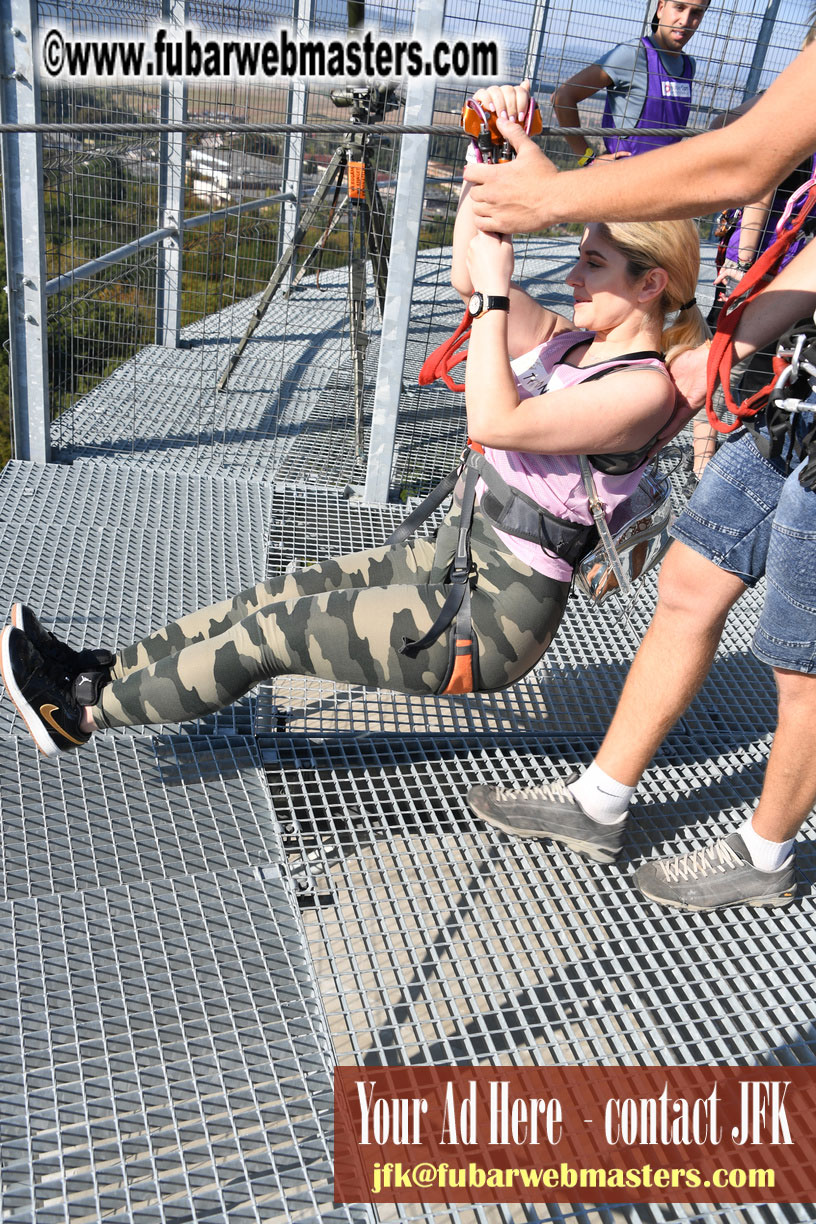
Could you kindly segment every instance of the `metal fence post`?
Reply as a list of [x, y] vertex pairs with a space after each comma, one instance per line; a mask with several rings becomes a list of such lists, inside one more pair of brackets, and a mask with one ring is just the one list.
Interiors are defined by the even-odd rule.
[[522, 75], [530, 79], [535, 91], [538, 92], [538, 75], [541, 53], [547, 28], [547, 21], [550, 5], [549, 0], [535, 0]]
[[[0, 143], [2, 151], [3, 209], [5, 231], [10, 342], [10, 388], [14, 457], [44, 463], [50, 457], [45, 242], [43, 197], [42, 136], [33, 134], [3, 133]], [[0, 0], [0, 118], [3, 123], [41, 123], [39, 78], [35, 68], [36, 0]]]
[[760, 31], [755, 44], [751, 65], [743, 92], [743, 100], [753, 97], [759, 90], [759, 84], [776, 19], [780, 5], [780, 0], [769, 0], [762, 21]]
[[[184, 132], [163, 132], [159, 139], [158, 228], [175, 227], [176, 232], [162, 239], [157, 248], [156, 315], [156, 343], [171, 348], [178, 346], [180, 336], [184, 194], [186, 143]], [[162, 81], [160, 99], [161, 122], [180, 123], [186, 120], [186, 82], [173, 79]], [[162, 24], [183, 33], [187, 15], [186, 0], [162, 0]]]
[[[282, 173], [281, 191], [292, 196], [292, 200], [281, 204], [277, 251], [277, 262], [281, 259], [284, 252], [293, 241], [299, 218], [305, 145], [305, 136], [303, 132], [287, 133], [285, 140]], [[293, 78], [288, 92], [286, 123], [303, 124], [306, 120], [308, 97], [308, 81], [303, 78]], [[294, 35], [298, 38], [308, 38], [312, 31], [314, 16], [314, 0], [293, 0], [292, 22]], [[285, 276], [285, 283], [290, 285], [296, 270], [294, 259], [290, 264]]]
[[[392, 238], [386, 299], [382, 322], [379, 356], [369, 444], [364, 501], [384, 502], [389, 494], [398, 413], [423, 204], [430, 139], [429, 135], [403, 135], [402, 140], [392, 222]], [[429, 125], [433, 121], [435, 90], [433, 77], [411, 77], [406, 96], [404, 123], [412, 125]], [[443, 6], [438, 0], [417, 0], [414, 18], [414, 35], [430, 43], [442, 38]]]

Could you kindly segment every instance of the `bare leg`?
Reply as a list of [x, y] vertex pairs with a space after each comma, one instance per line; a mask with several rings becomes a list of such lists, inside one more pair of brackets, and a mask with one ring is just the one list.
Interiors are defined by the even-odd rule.
[[729, 609], [745, 590], [744, 584], [680, 542], [674, 542], [663, 564], [660, 580], [660, 596], [655, 616], [630, 670], [613, 719], [595, 762], [579, 779], [566, 783], [560, 780], [518, 790], [487, 786], [472, 787], [467, 804], [476, 815], [512, 835], [550, 838], [599, 862], [613, 862], [620, 850], [624, 835], [626, 808], [631, 793], [668, 731], [690, 703], [709, 671]]
[[746, 588], [738, 577], [725, 571], [677, 540], [664, 559], [659, 582], [659, 599], [655, 614], [631, 667], [610, 726], [595, 759], [598, 766], [617, 781], [634, 787], [667, 734], [694, 698], [710, 669], [728, 612]]
[[737, 832], [706, 844], [700, 849], [644, 863], [635, 874], [635, 884], [645, 896], [661, 904], [694, 910], [711, 910], [739, 904], [762, 906], [784, 906], [794, 899], [797, 889], [793, 840], [816, 800], [816, 757], [808, 750], [816, 713], [816, 677], [775, 668], [779, 694], [779, 719], [759, 803], [755, 812]]
[[779, 698], [778, 722], [759, 802], [753, 817], [753, 829], [760, 836], [772, 842], [782, 842], [794, 837], [816, 802], [816, 755], [810, 750], [816, 718], [816, 676], [774, 668]]
[[700, 478], [708, 462], [716, 452], [717, 436], [707, 419], [703, 420], [698, 415], [693, 422], [693, 473]]

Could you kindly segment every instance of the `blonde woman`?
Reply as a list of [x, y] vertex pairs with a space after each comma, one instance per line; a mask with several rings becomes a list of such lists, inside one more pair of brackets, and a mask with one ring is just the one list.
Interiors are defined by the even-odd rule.
[[[693, 303], [698, 247], [696, 229], [688, 221], [587, 227], [567, 283], [573, 290], [574, 316], [571, 321], [540, 305], [512, 283], [513, 249], [509, 238], [476, 235], [466, 195], [456, 220], [453, 283], [470, 300], [475, 316], [466, 377], [467, 429], [487, 453], [463, 474], [448, 515], [433, 539], [421, 538], [319, 563], [302, 572], [276, 577], [213, 607], [189, 615], [108, 658], [77, 654], [52, 636], [25, 605], [17, 604], [0, 641], [0, 662], [6, 687], [40, 749], [48, 755], [82, 744], [99, 728], [187, 721], [230, 704], [257, 683], [288, 672], [420, 694], [497, 689], [513, 683], [538, 662], [557, 630], [568, 596], [573, 567], [594, 531], [576, 455], [589, 454], [602, 498], [610, 510], [633, 490], [656, 438], [675, 412], [675, 394], [661, 350], [699, 342], [705, 326]], [[454, 588], [468, 607], [472, 633], [468, 682], [459, 681], [458, 615], [447, 616]], [[507, 86], [476, 95], [488, 108], [527, 108], [526, 88]], [[463, 568], [463, 503], [475, 500], [469, 554]], [[534, 515], [535, 532], [518, 535], [518, 514]]]

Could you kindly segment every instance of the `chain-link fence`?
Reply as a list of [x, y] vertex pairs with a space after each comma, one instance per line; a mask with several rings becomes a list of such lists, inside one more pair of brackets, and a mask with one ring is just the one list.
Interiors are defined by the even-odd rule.
[[[285, 479], [322, 479], [355, 484], [364, 477], [400, 151], [400, 134], [359, 137], [355, 124], [370, 119], [396, 129], [404, 118], [405, 89], [358, 92], [328, 80], [251, 80], [237, 76], [218, 83], [150, 79], [44, 85], [41, 118], [52, 126], [42, 138], [42, 192], [48, 303], [48, 388], [55, 454], [149, 454], [172, 437], [181, 465], [207, 464], [247, 474], [254, 466], [253, 438], [266, 456], [257, 474]], [[397, 427], [398, 443], [392, 487], [409, 491], [427, 484], [455, 451], [461, 432], [461, 406], [452, 397], [416, 394], [415, 375], [427, 351], [455, 326], [461, 306], [448, 287], [448, 257], [464, 148], [457, 124], [461, 107], [476, 80], [444, 78], [437, 84], [433, 122], [450, 125], [453, 135], [432, 137], [422, 204], [418, 262]], [[531, 74], [547, 128], [555, 125], [549, 100], [555, 87], [616, 43], [648, 32], [651, 6], [595, 1], [504, 4], [449, 0], [444, 17], [445, 35], [498, 39], [508, 80]], [[697, 64], [691, 125], [698, 127], [768, 84], [792, 57], [803, 39], [807, 10], [803, 4], [753, 2], [710, 8], [690, 47]], [[202, 40], [227, 33], [251, 39], [280, 26], [328, 39], [347, 30], [347, 6], [326, 0], [310, 8], [264, 0], [224, 7], [205, 3], [116, 6], [100, 1], [79, 7], [43, 2], [36, 12], [41, 33], [55, 25], [72, 38], [140, 39], [157, 26], [197, 29]], [[415, 13], [405, 4], [369, 6], [365, 18], [385, 36], [411, 34]], [[157, 383], [178, 389], [171, 419], [155, 413]], [[555, 132], [545, 138], [546, 149], [563, 166], [573, 161], [563, 136]], [[367, 166], [367, 190], [358, 201], [349, 187], [358, 161]], [[580, 107], [584, 125], [598, 125], [601, 113], [599, 95]], [[544, 281], [567, 259], [548, 246]], [[314, 130], [320, 123], [349, 122], [329, 137]], [[159, 133], [156, 125], [181, 121], [188, 130]], [[148, 245], [139, 241], [163, 227], [168, 232]], [[407, 294], [410, 286], [391, 282], [390, 293]], [[249, 326], [254, 335], [235, 353]], [[566, 241], [566, 226], [551, 237]]]

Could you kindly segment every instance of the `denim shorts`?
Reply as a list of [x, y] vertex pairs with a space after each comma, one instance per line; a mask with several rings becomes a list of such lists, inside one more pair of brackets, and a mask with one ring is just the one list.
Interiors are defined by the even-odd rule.
[[763, 458], [750, 436], [744, 433], [722, 445], [705, 470], [701, 483], [675, 523], [671, 534], [721, 568], [738, 576], [749, 587], [766, 575], [766, 594], [751, 647], [756, 656], [771, 666], [807, 674], [816, 672], [816, 492], [805, 490], [798, 481], [799, 467], [787, 476], [781, 462]]

